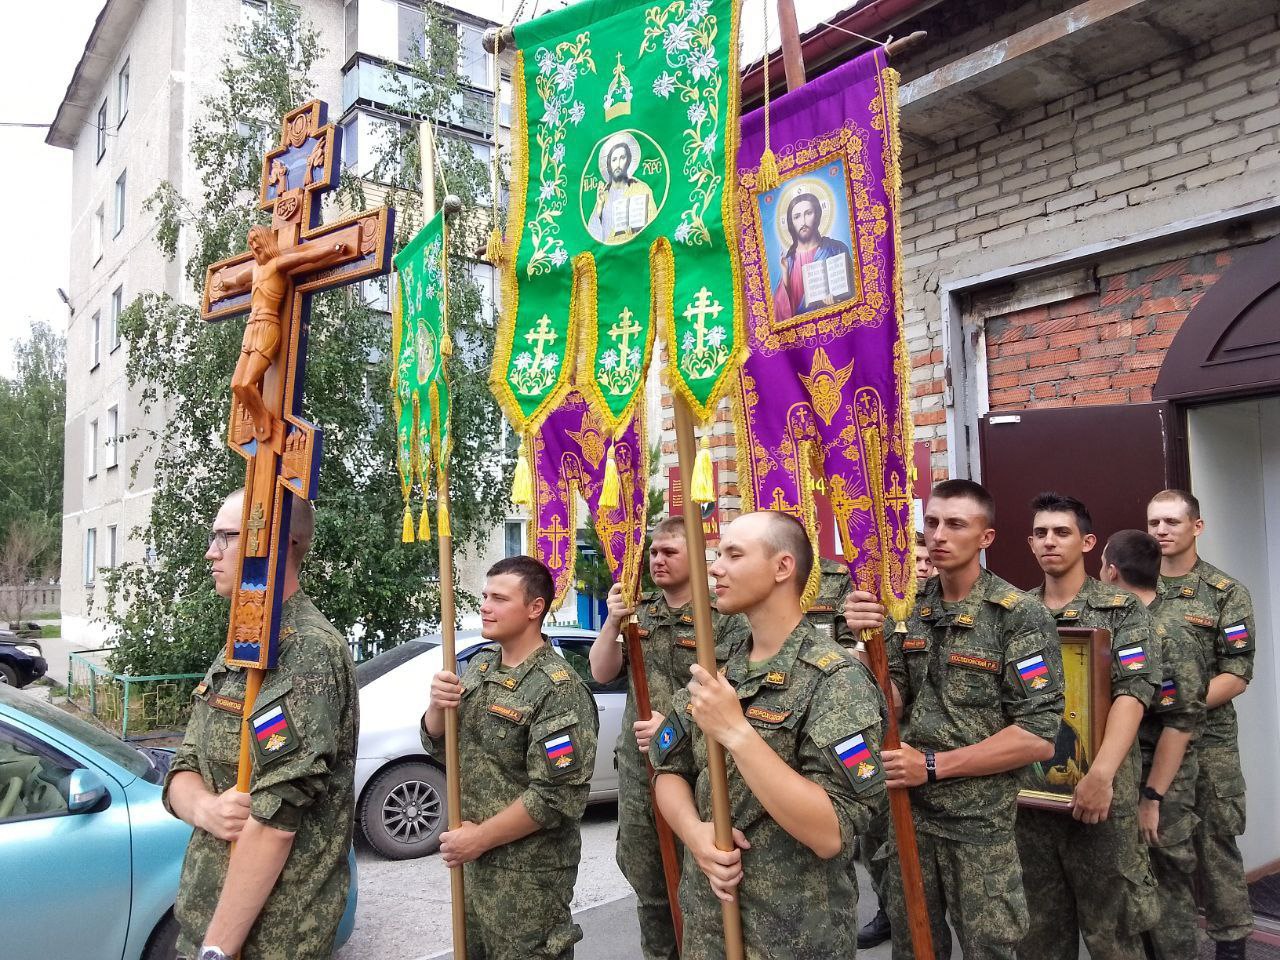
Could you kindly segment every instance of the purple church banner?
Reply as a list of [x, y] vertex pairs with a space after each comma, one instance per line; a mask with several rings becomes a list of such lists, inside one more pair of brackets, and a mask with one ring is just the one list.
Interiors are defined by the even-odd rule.
[[619, 507], [602, 511], [599, 506], [610, 438], [603, 420], [575, 387], [532, 436], [531, 465], [533, 492], [529, 537], [531, 552], [546, 564], [552, 573], [556, 590], [553, 608], [559, 608], [573, 579], [576, 552], [577, 494], [586, 502], [613, 578], [629, 590], [636, 584], [644, 546], [648, 477], [646, 441], [640, 413], [612, 443], [620, 481]]
[[[739, 155], [739, 214], [750, 354], [740, 373], [735, 399], [740, 487], [744, 509], [780, 509], [803, 521], [818, 549], [813, 490], [825, 483], [854, 583], [880, 596], [897, 618], [905, 616], [914, 597], [911, 418], [909, 404], [909, 359], [902, 331], [901, 287], [897, 246], [899, 191], [897, 77], [878, 48], [771, 103], [771, 145], [777, 157], [781, 183], [767, 192], [757, 188], [757, 167], [766, 142], [763, 110], [744, 117]], [[817, 588], [816, 568], [809, 595]]]

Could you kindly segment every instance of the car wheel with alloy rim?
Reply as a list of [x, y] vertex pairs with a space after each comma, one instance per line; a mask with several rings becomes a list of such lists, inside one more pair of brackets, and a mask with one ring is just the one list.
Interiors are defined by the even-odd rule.
[[379, 773], [369, 784], [360, 805], [360, 826], [366, 840], [384, 857], [400, 860], [425, 856], [436, 851], [440, 843], [440, 836], [446, 827], [445, 800], [445, 773], [430, 764], [418, 760], [393, 765]]

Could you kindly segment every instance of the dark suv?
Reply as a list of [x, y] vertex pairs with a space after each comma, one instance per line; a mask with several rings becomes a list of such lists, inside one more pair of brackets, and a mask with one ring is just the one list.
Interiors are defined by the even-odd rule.
[[21, 627], [17, 630], [0, 628], [0, 684], [18, 687], [22, 687], [44, 676], [47, 671], [47, 663], [39, 642], [29, 636], [30, 630]]

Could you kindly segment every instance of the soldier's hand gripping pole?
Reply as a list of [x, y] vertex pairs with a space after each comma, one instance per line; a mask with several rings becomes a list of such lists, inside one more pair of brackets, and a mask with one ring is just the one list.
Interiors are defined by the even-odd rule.
[[[683, 921], [678, 899], [680, 869], [673, 831], [658, 808], [653, 787], [653, 768], [646, 755], [646, 764], [649, 775], [649, 791], [651, 807], [653, 811], [669, 906], [672, 917], [677, 949], [682, 949]], [[640, 721], [649, 721], [652, 717], [652, 708], [639, 631], [638, 618], [633, 614], [628, 618], [624, 633], [630, 680], [636, 705], [637, 717]], [[642, 572], [637, 574], [633, 597], [625, 598], [633, 607], [640, 594]]]
[[[694, 619], [697, 659], [700, 666], [713, 676], [717, 673], [706, 560], [706, 548], [700, 512], [689, 496], [696, 455], [693, 418], [685, 400], [677, 393], [675, 397], [675, 419], [678, 458], [684, 490], [684, 523], [690, 568], [691, 602]], [[720, 851], [735, 850], [728, 790], [726, 761], [723, 746], [710, 737], [706, 737], [715, 842]], [[739, 901], [721, 902], [726, 960], [743, 960], [744, 955]]]

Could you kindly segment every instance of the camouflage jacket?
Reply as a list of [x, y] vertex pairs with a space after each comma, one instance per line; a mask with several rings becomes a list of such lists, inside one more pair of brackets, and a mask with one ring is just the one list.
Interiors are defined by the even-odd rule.
[[[751, 644], [738, 645], [725, 664], [725, 676], [735, 688], [749, 724], [790, 767], [827, 791], [840, 825], [843, 853], [824, 861], [780, 827], [746, 785], [729, 755], [727, 759], [731, 820], [752, 844], [743, 857], [744, 878], [738, 891], [749, 956], [773, 956], [764, 946], [774, 944], [792, 958], [824, 958], [854, 954], [856, 935], [856, 892], [849, 867], [853, 838], [864, 831], [883, 800], [878, 691], [836, 643], [818, 635], [802, 620], [776, 655], [764, 662], [750, 662]], [[651, 754], [657, 772], [678, 774], [692, 785], [700, 818], [712, 818], [706, 739], [688, 714], [689, 694], [685, 689], [675, 696], [673, 712], [656, 737]], [[699, 873], [682, 883], [682, 902], [689, 883], [698, 903], [717, 921], [720, 913], [705, 877]]]
[[[1155, 635], [1155, 625], [1149, 612], [1137, 597], [1124, 590], [1108, 586], [1088, 576], [1078, 595], [1063, 608], [1049, 610], [1058, 626], [1103, 629], [1109, 631], [1112, 654], [1110, 673], [1112, 699], [1121, 696], [1129, 696], [1139, 701], [1145, 708], [1151, 706], [1162, 677], [1162, 646]], [[1136, 813], [1141, 766], [1140, 750], [1136, 739], [1114, 777], [1111, 816], [1131, 816]], [[1043, 586], [1031, 592], [1043, 601]]]
[[[287, 861], [242, 950], [245, 960], [328, 957], [346, 904], [349, 884], [348, 856], [354, 817], [354, 774], [359, 704], [353, 665], [347, 643], [300, 590], [282, 604], [278, 666], [267, 674], [251, 715], [252, 771], [250, 786], [252, 817], [265, 824], [296, 833]], [[227, 666], [221, 653], [196, 689], [191, 720], [165, 781], [164, 802], [168, 809], [171, 778], [183, 770], [199, 773], [210, 792], [221, 793], [236, 784], [246, 670]], [[229, 863], [230, 844], [196, 828], [187, 847], [175, 911], [182, 931], [178, 951], [195, 955], [218, 902]]]
[[821, 574], [818, 594], [813, 603], [806, 612], [806, 617], [819, 634], [835, 641], [848, 650], [855, 645], [857, 639], [850, 630], [844, 617], [844, 604], [852, 585], [848, 569], [844, 564], [822, 558], [819, 562]]
[[1182, 796], [1190, 807], [1194, 799], [1196, 739], [1203, 727], [1207, 686], [1202, 648], [1192, 633], [1179, 610], [1157, 598], [1150, 606], [1162, 652], [1162, 685], [1140, 726], [1138, 738], [1145, 772], [1149, 771], [1161, 735], [1166, 727], [1192, 733], [1193, 737], [1169, 791]]
[[[685, 687], [691, 677], [690, 668], [697, 660], [693, 618], [691, 604], [672, 610], [661, 591], [653, 591], [642, 598], [636, 610], [652, 711], [665, 715], [670, 712], [673, 695]], [[629, 683], [621, 731], [617, 746], [619, 775], [649, 776], [645, 760], [636, 743], [633, 725], [638, 716], [633, 689]], [[712, 622], [717, 664], [722, 664], [735, 647], [749, 638], [749, 628], [742, 615], [721, 615], [712, 604]]]
[[[1057, 737], [1065, 705], [1061, 653], [1052, 619], [1041, 603], [984, 569], [965, 600], [944, 605], [940, 577], [928, 579], [902, 632], [891, 619], [886, 622], [885, 639], [890, 675], [904, 701], [903, 740], [917, 749], [949, 750], [978, 743], [1014, 724], [1052, 743]], [[1019, 775], [1012, 771], [983, 777], [947, 779], [911, 789], [916, 824], [922, 831], [959, 841], [990, 843], [1012, 838]]]
[[[1248, 682], [1252, 678], [1256, 633], [1251, 598], [1247, 589], [1204, 560], [1199, 558], [1190, 573], [1178, 578], [1160, 577], [1159, 595], [1161, 604], [1178, 612], [1201, 646], [1208, 681], [1218, 674], [1233, 674]], [[1199, 745], [1201, 749], [1237, 746], [1238, 728], [1234, 704], [1229, 702], [1207, 711]]]
[[[510, 869], [546, 869], [578, 865], [580, 853], [580, 821], [585, 808], [595, 761], [598, 720], [594, 701], [586, 685], [561, 656], [545, 643], [515, 667], [503, 667], [500, 646], [492, 643], [472, 658], [462, 678], [463, 693], [459, 711], [462, 819], [481, 823], [500, 813], [518, 799], [542, 830], [487, 852], [477, 862]], [[430, 737], [423, 728], [422, 741], [427, 752], [443, 760], [444, 740]]]

